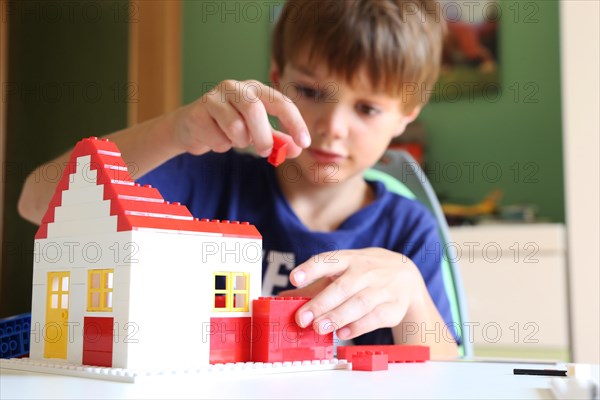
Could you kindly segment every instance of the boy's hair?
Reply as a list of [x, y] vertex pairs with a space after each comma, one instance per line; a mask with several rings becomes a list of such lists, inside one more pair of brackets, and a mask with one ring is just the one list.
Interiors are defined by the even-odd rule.
[[441, 15], [439, 4], [431, 0], [287, 0], [274, 30], [272, 57], [281, 72], [288, 63], [297, 62], [300, 56], [308, 56], [308, 62], [313, 65], [324, 62], [330, 73], [350, 84], [354, 83], [361, 72], [365, 72], [375, 90], [402, 99], [403, 111], [411, 111], [415, 107], [426, 103], [437, 79], [440, 68], [445, 22]]

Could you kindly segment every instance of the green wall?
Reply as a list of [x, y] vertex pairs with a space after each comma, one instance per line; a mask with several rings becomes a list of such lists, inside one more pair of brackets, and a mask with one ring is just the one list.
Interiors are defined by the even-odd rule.
[[238, 80], [255, 79], [264, 82], [268, 82], [268, 75], [270, 44], [270, 33], [276, 1], [262, 2], [234, 1], [224, 2], [202, 1], [184, 1], [183, 6], [183, 99], [185, 103], [193, 101], [217, 83], [225, 79], [234, 79]]
[[[459, 102], [434, 102], [425, 108], [420, 119], [428, 133], [427, 165], [428, 175], [440, 197], [457, 202], [474, 202], [479, 200], [494, 188], [500, 187], [504, 192], [503, 204], [527, 203], [537, 205], [541, 216], [564, 223], [564, 211], [560, 79], [559, 26], [558, 2], [550, 0], [530, 2], [503, 1], [499, 35], [501, 91], [499, 95], [475, 98], [465, 95]], [[521, 12], [517, 15], [514, 11], [516, 6]]]
[[[30, 311], [34, 237], [37, 227], [21, 218], [17, 213], [17, 201], [25, 178], [35, 167], [63, 153], [83, 137], [104, 135], [126, 126], [127, 47], [128, 43], [127, 2], [123, 0], [107, 2], [93, 2], [78, 0], [69, 2], [12, 1], [9, 28], [9, 63], [7, 84], [3, 89], [3, 101], [7, 101], [7, 126], [5, 176], [4, 221], [0, 300], [0, 317]], [[57, 182], [59, 168], [50, 167], [37, 177]]]
[[[494, 188], [501, 188], [505, 194], [501, 204], [527, 203], [536, 205], [541, 216], [554, 221], [564, 221], [563, 177], [561, 135], [558, 2], [554, 0], [525, 1], [503, 0], [501, 4], [502, 14], [500, 22], [500, 63], [501, 95], [474, 98], [467, 95], [454, 102], [438, 102], [427, 105], [420, 118], [427, 131], [427, 169], [429, 177], [442, 200], [469, 203], [479, 201]], [[272, 2], [208, 2], [186, 1], [184, 5], [183, 64], [183, 95], [185, 103], [194, 100], [215, 83], [227, 78], [268, 80]], [[256, 4], [261, 9], [261, 15], [255, 12]]]

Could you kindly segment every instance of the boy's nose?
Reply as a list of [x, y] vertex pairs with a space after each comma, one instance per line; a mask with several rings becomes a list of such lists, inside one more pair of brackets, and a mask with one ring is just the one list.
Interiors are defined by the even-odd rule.
[[324, 105], [317, 121], [316, 128], [316, 133], [321, 136], [330, 136], [333, 138], [343, 138], [347, 137], [349, 129], [348, 122], [350, 117], [341, 105], [332, 104], [328, 105]]

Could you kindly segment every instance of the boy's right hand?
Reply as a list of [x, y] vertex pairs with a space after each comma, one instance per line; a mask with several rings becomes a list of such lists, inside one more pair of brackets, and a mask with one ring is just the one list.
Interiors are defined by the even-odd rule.
[[[273, 134], [281, 137], [288, 145], [288, 158], [297, 157], [303, 149], [310, 145], [310, 136], [306, 125], [298, 109], [290, 99], [274, 89], [256, 81], [243, 81], [225, 80], [194, 102], [177, 110], [182, 114], [177, 118], [178, 124], [175, 130], [175, 140], [182, 151], [194, 154], [202, 154], [209, 151], [225, 152], [233, 147], [244, 148], [253, 145], [259, 155], [265, 157], [270, 154], [273, 146]], [[268, 114], [278, 118], [288, 134], [275, 130], [268, 121]]]

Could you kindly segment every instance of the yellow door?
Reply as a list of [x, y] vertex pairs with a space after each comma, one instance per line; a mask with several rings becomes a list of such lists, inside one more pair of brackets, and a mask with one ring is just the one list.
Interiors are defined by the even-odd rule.
[[69, 288], [70, 272], [48, 272], [48, 291], [46, 307], [46, 324], [43, 333], [43, 338], [45, 342], [44, 358], [58, 358], [67, 359], [68, 327]]

